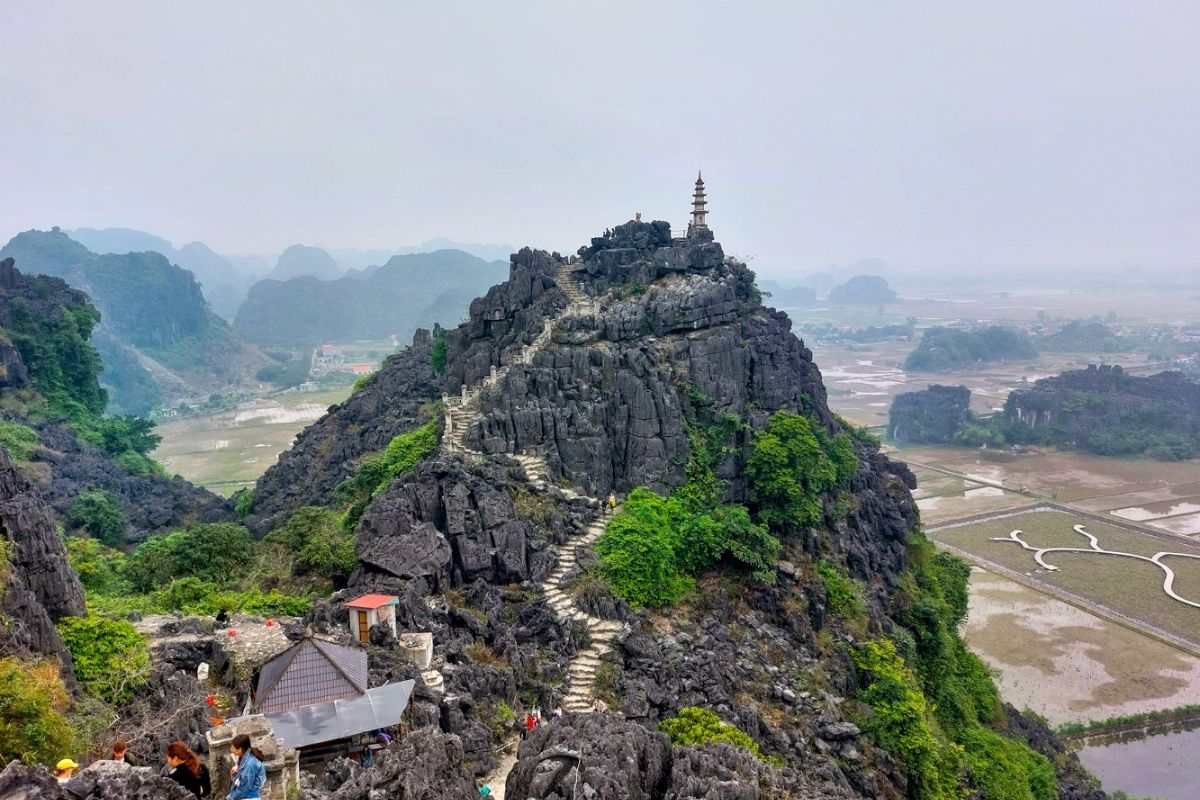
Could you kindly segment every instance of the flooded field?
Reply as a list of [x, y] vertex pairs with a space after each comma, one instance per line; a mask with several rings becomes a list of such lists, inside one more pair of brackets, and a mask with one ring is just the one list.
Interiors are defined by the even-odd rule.
[[968, 619], [962, 633], [974, 651], [996, 672], [998, 685], [1004, 698], [1017, 707], [1032, 709], [1056, 725], [1141, 713], [1189, 704], [1200, 695], [1200, 660], [1173, 647], [996, 574], [975, 567], [971, 577]]
[[1160, 800], [1194, 800], [1200, 791], [1200, 761], [1195, 756], [1200, 750], [1200, 723], [1179, 725], [1153, 731], [1148, 734], [1118, 734], [1088, 739], [1078, 753], [1084, 766], [1101, 780], [1104, 789], [1109, 792], [1120, 790], [1137, 797], [1151, 797]]
[[279, 454], [288, 448], [302, 429], [322, 416], [330, 405], [341, 402], [350, 394], [350, 386], [313, 393], [291, 393], [257, 400], [234, 409], [207, 415], [166, 421], [159, 424], [156, 430], [164, 438], [152, 455], [171, 473], [178, 473], [192, 482], [226, 495], [253, 484], [277, 459]]

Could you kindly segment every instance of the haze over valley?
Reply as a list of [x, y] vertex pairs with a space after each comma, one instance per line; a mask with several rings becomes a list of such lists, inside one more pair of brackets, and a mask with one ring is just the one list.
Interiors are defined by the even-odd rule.
[[886, 8], [697, 4], [399, 6], [39, 4], [19, 0], [2, 19], [9, 65], [0, 80], [12, 117], [0, 140], [0, 652], [0, 795], [65, 800], [217, 798], [607, 800], [1193, 800], [1200, 780], [1200, 340], [1197, 9], [1185, 3], [982, 6], [933, 2]]

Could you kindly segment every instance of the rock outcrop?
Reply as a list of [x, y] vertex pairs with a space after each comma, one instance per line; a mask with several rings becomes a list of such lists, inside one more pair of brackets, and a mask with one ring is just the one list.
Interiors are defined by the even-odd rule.
[[970, 409], [970, 390], [963, 386], [949, 386], [932, 384], [922, 391], [904, 393], [894, 397], [889, 413], [888, 438], [903, 443], [951, 443], [960, 428], [974, 419]]
[[153, 534], [196, 523], [234, 520], [233, 506], [229, 500], [192, 484], [182, 478], [152, 474], [142, 475], [131, 473], [114, 461], [112, 457], [78, 438], [70, 428], [60, 425], [44, 424], [37, 427], [41, 445], [31, 460], [35, 473], [40, 476], [38, 487], [44, 499], [60, 514], [65, 515], [78, 494], [94, 490], [106, 491], [121, 501], [129, 525], [127, 539], [138, 543]]
[[422, 408], [437, 400], [441, 393], [440, 378], [432, 369], [433, 343], [429, 331], [417, 331], [410, 348], [385, 360], [383, 367], [358, 391], [300, 434], [291, 448], [280, 455], [279, 461], [266, 472], [256, 485], [253, 515], [245, 523], [254, 530], [262, 532], [271, 529], [296, 508], [303, 505], [321, 505], [331, 502], [336, 485], [353, 473], [357, 461], [365, 455], [381, 450], [397, 435], [423, 423]]
[[62, 784], [43, 766], [29, 767], [14, 760], [0, 774], [0, 800], [194, 800], [194, 796], [175, 781], [159, 775], [156, 770], [146, 767], [131, 767], [123, 763], [109, 760], [94, 762], [68, 782]]
[[65, 616], [77, 616], [85, 613], [84, 592], [78, 578], [69, 566], [63, 542], [56, 530], [50, 510], [26, 479], [13, 465], [6, 451], [0, 446], [0, 543], [6, 545], [8, 577], [0, 597], [4, 619], [0, 622], [6, 630], [5, 655], [41, 655], [56, 658], [63, 666], [64, 679], [72, 683], [71, 660], [54, 623]]

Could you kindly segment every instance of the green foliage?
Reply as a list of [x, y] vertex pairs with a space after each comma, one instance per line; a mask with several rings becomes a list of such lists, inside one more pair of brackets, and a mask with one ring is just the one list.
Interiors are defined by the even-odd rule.
[[434, 331], [431, 366], [434, 372], [439, 375], [444, 374], [446, 368], [447, 358], [447, 331], [439, 326]]
[[750, 493], [760, 521], [783, 530], [820, 524], [822, 517], [821, 495], [845, 483], [857, 471], [858, 463], [851, 438], [843, 432], [831, 437], [808, 417], [781, 411], [771, 415], [766, 431], [756, 435], [746, 470], [750, 483]]
[[438, 442], [438, 423], [435, 419], [420, 427], [394, 437], [383, 451], [365, 457], [359, 464], [355, 474], [344, 480], [335, 490], [335, 501], [349, 506], [344, 522], [348, 529], [353, 529], [366, 507], [374, 497], [383, 491], [391, 481], [414, 467], [436, 450]]
[[282, 543], [295, 557], [295, 570], [313, 573], [342, 584], [357, 565], [354, 547], [354, 536], [346, 531], [338, 515], [330, 509], [318, 507], [303, 507], [294, 512], [283, 527], [269, 534], [265, 541]]
[[932, 711], [917, 684], [917, 679], [897, 652], [893, 643], [887, 640], [874, 640], [860, 646], [853, 651], [854, 664], [870, 678], [867, 687], [858, 697], [872, 709], [873, 715], [866, 728], [879, 744], [896, 758], [912, 786], [914, 796], [920, 800], [958, 799], [958, 776], [963, 760], [963, 750], [938, 735]]
[[858, 697], [873, 710], [866, 727], [880, 745], [893, 754], [909, 778], [916, 798], [957, 798], [970, 793], [981, 800], [1052, 800], [1057, 794], [1053, 765], [1022, 741], [1003, 736], [1000, 698], [983, 662], [968, 651], [956, 631], [966, 616], [969, 567], [957, 557], [939, 552], [918, 532], [910, 536], [909, 567], [898, 601], [898, 617], [905, 627], [894, 634], [895, 641], [876, 640], [857, 647], [853, 659], [867, 680]]
[[105, 546], [95, 539], [83, 537], [68, 537], [65, 541], [69, 563], [78, 576], [88, 594], [113, 596], [129, 594], [130, 586], [123, 576], [126, 557], [121, 551]]
[[866, 607], [863, 599], [861, 586], [849, 576], [844, 567], [839, 567], [824, 561], [819, 561], [813, 566], [824, 584], [830, 610], [847, 618], [860, 616], [865, 613]]
[[306, 349], [296, 356], [287, 355], [283, 363], [270, 364], [259, 369], [255, 375], [258, 380], [271, 383], [280, 388], [292, 388], [306, 382], [309, 378], [311, 368], [312, 352]]
[[0, 446], [6, 449], [13, 462], [19, 465], [28, 462], [37, 448], [38, 438], [36, 431], [22, 424], [5, 419], [0, 419]]
[[937, 327], [926, 330], [918, 346], [905, 360], [904, 369], [913, 371], [942, 372], [972, 368], [989, 362], [1031, 359], [1038, 355], [1028, 335], [1022, 332], [998, 326], [990, 326], [974, 330], [965, 330]]
[[722, 720], [713, 711], [695, 706], [682, 708], [676, 716], [661, 721], [658, 726], [658, 730], [668, 735], [675, 746], [700, 745], [715, 742], [725, 743], [748, 750], [757, 758], [763, 759], [763, 754], [759, 745], [744, 732], [735, 726]]
[[999, 447], [1005, 444], [1005, 437], [996, 427], [985, 424], [970, 423], [965, 425], [956, 432], [953, 437], [953, 443], [969, 447]]
[[75, 742], [74, 730], [66, 714], [71, 700], [59, 674], [59, 666], [46, 662], [27, 662], [12, 657], [0, 659], [0, 762], [7, 764], [10, 760], [18, 759], [28, 764], [53, 764], [64, 755], [73, 751]]
[[1034, 752], [1026, 744], [1005, 737], [993, 731], [976, 727], [967, 731], [961, 739], [965, 752], [968, 784], [979, 791], [980, 797], [989, 800], [1056, 800], [1058, 793], [1054, 767], [1046, 757]]
[[370, 383], [375, 373], [364, 375], [356, 379], [351, 389], [350, 396], [356, 395]]
[[124, 576], [138, 592], [147, 592], [164, 585], [177, 578], [193, 577], [212, 583], [222, 583], [247, 572], [252, 565], [254, 550], [250, 533], [244, 528], [230, 522], [198, 525], [144, 542], [125, 562]]
[[235, 505], [235, 514], [238, 519], [244, 519], [250, 515], [253, 511], [255, 498], [252, 490], [243, 490], [238, 495]]
[[89, 534], [107, 545], [119, 545], [124, 543], [127, 523], [121, 502], [107, 491], [96, 490], [81, 494], [74, 499], [67, 514], [67, 523], [75, 528], [86, 530]]
[[679, 537], [672, 527], [667, 500], [644, 488], [637, 488], [626, 499], [624, 510], [611, 520], [596, 546], [605, 574], [617, 593], [634, 605], [652, 607], [662, 606], [676, 601], [690, 590], [692, 581], [681, 573], [675, 557]]
[[76, 677], [85, 691], [107, 702], [121, 702], [128, 699], [134, 689], [145, 683], [150, 667], [149, 651], [144, 640], [131, 623], [91, 614], [86, 617], [64, 617], [57, 626], [71, 655]]

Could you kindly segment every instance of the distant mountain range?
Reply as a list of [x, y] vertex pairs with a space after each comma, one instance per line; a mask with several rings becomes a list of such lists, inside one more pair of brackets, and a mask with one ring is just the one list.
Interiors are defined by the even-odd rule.
[[508, 276], [508, 261], [485, 261], [460, 250], [441, 250], [430, 253], [392, 256], [385, 265], [357, 270], [333, 281], [308, 276], [282, 281], [267, 279], [254, 284], [236, 316], [235, 327], [244, 337], [263, 346], [305, 346], [324, 341], [383, 339], [393, 335], [406, 342], [418, 327], [431, 327], [434, 321], [451, 327], [466, 317], [471, 300]]
[[[270, 359], [240, 338], [225, 321], [211, 311], [193, 274], [155, 251], [97, 254], [58, 228], [48, 231], [31, 230], [16, 235], [0, 252], [0, 258], [12, 257], [23, 273], [56, 276], [88, 294], [102, 315], [93, 340], [104, 364], [101, 383], [109, 390], [109, 411], [113, 413], [146, 415], [157, 405], [220, 392], [250, 380]], [[127, 239], [116, 246], [147, 244], [146, 240]]]
[[126, 228], [113, 228], [101, 229], [81, 228], [67, 233], [70, 237], [96, 254], [119, 254], [149, 252], [159, 253], [172, 263], [192, 272], [203, 290], [204, 296], [215, 312], [226, 319], [232, 319], [254, 278], [239, 270], [226, 258], [218, 254], [202, 242], [191, 242], [177, 249], [169, 241], [145, 232]]

